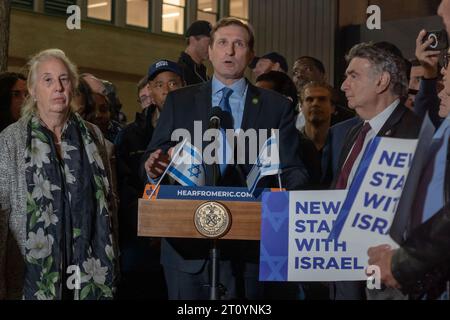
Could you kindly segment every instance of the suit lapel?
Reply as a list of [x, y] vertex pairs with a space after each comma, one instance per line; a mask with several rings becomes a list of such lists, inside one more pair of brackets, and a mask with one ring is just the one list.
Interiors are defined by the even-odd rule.
[[244, 110], [243, 118], [241, 126], [242, 129], [245, 130], [256, 127], [256, 123], [259, 113], [261, 109], [261, 103], [260, 94], [257, 88], [247, 81], [248, 84], [248, 88]]
[[[199, 89], [195, 96], [195, 109], [197, 114], [201, 115], [202, 125], [202, 148], [203, 152], [208, 143], [203, 140], [203, 133], [208, 129], [210, 113], [212, 108], [212, 89], [211, 80], [202, 85]], [[213, 185], [213, 165], [205, 165], [206, 185]]]
[[[261, 107], [260, 95], [257, 88], [247, 81], [248, 87], [241, 128], [245, 130], [256, 127], [256, 123]], [[202, 113], [202, 120], [203, 132], [208, 129], [209, 121], [209, 117], [212, 107], [212, 89], [211, 80], [202, 86], [195, 96], [195, 104], [196, 112]], [[213, 165], [205, 165], [207, 185], [213, 185]], [[203, 151], [207, 144], [208, 143], [203, 142]]]
[[406, 111], [407, 110], [405, 106], [401, 104], [399, 104], [394, 110], [390, 117], [387, 120], [380, 131], [379, 130], [378, 136], [386, 137], [390, 137], [393, 136], [394, 132], [393, 130], [395, 127], [401, 120]]
[[[395, 132], [394, 129], [396, 125], [400, 122], [403, 116], [407, 109], [403, 104], [399, 104], [395, 109], [391, 115], [387, 120], [379, 132], [377, 136], [384, 137], [389, 137], [393, 136]], [[351, 129], [345, 139], [347, 141], [343, 148], [340, 156], [338, 168], [342, 168], [346, 159], [349, 154], [354, 143], [358, 135], [364, 124], [364, 121]], [[335, 177], [333, 184], [334, 187], [336, 180], [337, 182], [337, 177]]]
[[201, 86], [198, 91], [195, 95], [195, 104], [196, 112], [201, 115], [203, 131], [207, 130], [209, 123], [209, 116], [212, 108], [211, 103], [212, 105], [212, 90], [211, 81], [208, 82]]

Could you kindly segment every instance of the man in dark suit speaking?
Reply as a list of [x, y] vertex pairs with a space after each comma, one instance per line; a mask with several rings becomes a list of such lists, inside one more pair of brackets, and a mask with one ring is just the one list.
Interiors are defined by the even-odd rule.
[[[289, 100], [274, 92], [256, 88], [244, 78], [244, 72], [254, 55], [254, 35], [251, 27], [236, 19], [227, 18], [218, 22], [211, 32], [211, 40], [209, 54], [215, 72], [212, 81], [171, 92], [168, 96], [161, 117], [151, 142], [144, 157], [146, 174], [152, 179], [158, 179], [167, 167], [169, 158], [168, 152], [178, 141], [171, 141], [172, 132], [177, 129], [184, 129], [188, 131], [195, 142], [194, 122], [202, 122], [202, 135], [208, 128], [209, 120], [213, 106], [219, 106], [232, 120], [228, 128], [236, 130], [261, 129], [266, 130], [279, 129], [280, 162], [282, 171], [281, 180], [284, 188], [291, 189], [306, 188], [308, 181], [307, 173], [297, 154], [298, 138], [294, 124], [294, 114]], [[164, 268], [168, 289], [169, 299], [207, 299], [209, 275], [208, 260], [208, 241], [180, 239], [163, 239], [161, 251], [161, 262]], [[219, 245], [221, 250], [220, 281], [227, 288], [225, 299], [244, 298], [253, 299], [262, 298], [262, 287], [258, 280], [259, 242], [221, 241]], [[251, 163], [233, 165], [220, 165], [218, 185], [245, 187], [245, 179], [251, 168]], [[276, 179], [268, 178], [261, 180], [258, 187], [277, 187]], [[206, 186], [214, 183], [212, 165], [206, 165]], [[251, 146], [246, 141], [244, 153], [248, 155]]]

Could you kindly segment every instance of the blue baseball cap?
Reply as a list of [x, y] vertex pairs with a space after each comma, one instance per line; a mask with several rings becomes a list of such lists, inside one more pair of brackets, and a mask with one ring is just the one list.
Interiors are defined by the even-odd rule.
[[151, 81], [160, 73], [165, 71], [169, 71], [174, 73], [178, 75], [183, 79], [183, 74], [182, 70], [178, 64], [172, 61], [166, 60], [163, 59], [156, 62], [150, 66], [148, 73], [148, 80], [146, 81]]

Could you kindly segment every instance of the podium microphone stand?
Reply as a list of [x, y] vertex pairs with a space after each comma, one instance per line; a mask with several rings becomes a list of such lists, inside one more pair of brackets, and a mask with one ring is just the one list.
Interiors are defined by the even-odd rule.
[[211, 240], [210, 258], [210, 300], [220, 300], [222, 295], [226, 292], [223, 291], [226, 289], [220, 283], [220, 251], [217, 245], [217, 240]]
[[[209, 286], [210, 292], [210, 300], [221, 300], [221, 296], [225, 293], [225, 288], [220, 283], [220, 250], [218, 247], [218, 239], [212, 239], [211, 242], [210, 253], [209, 257], [210, 263], [210, 288]], [[213, 166], [213, 183], [215, 187], [217, 183], [218, 173], [219, 166], [216, 163]]]

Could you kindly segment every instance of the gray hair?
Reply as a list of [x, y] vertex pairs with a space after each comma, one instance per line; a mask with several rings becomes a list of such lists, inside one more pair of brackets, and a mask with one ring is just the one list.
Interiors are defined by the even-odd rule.
[[[63, 51], [59, 49], [48, 49], [38, 53], [31, 58], [27, 64], [28, 68], [28, 72], [27, 87], [30, 92], [34, 92], [36, 84], [37, 71], [41, 63], [50, 59], [57, 59], [61, 61], [66, 67], [68, 71], [70, 80], [70, 84], [72, 93], [75, 93], [78, 86], [78, 73], [76, 65], [70, 61]], [[21, 113], [23, 117], [29, 117], [37, 112], [37, 103], [34, 97], [33, 98], [30, 94], [23, 106]], [[74, 105], [72, 101], [70, 103], [71, 110], [74, 110]]]
[[404, 58], [398, 56], [382, 48], [378, 47], [372, 43], [361, 43], [354, 46], [346, 56], [347, 64], [354, 58], [360, 58], [367, 59], [372, 65], [374, 73], [380, 74], [383, 72], [387, 72], [390, 76], [391, 79], [390, 84], [390, 91], [394, 94], [402, 98], [407, 96], [408, 89], [407, 68]]

